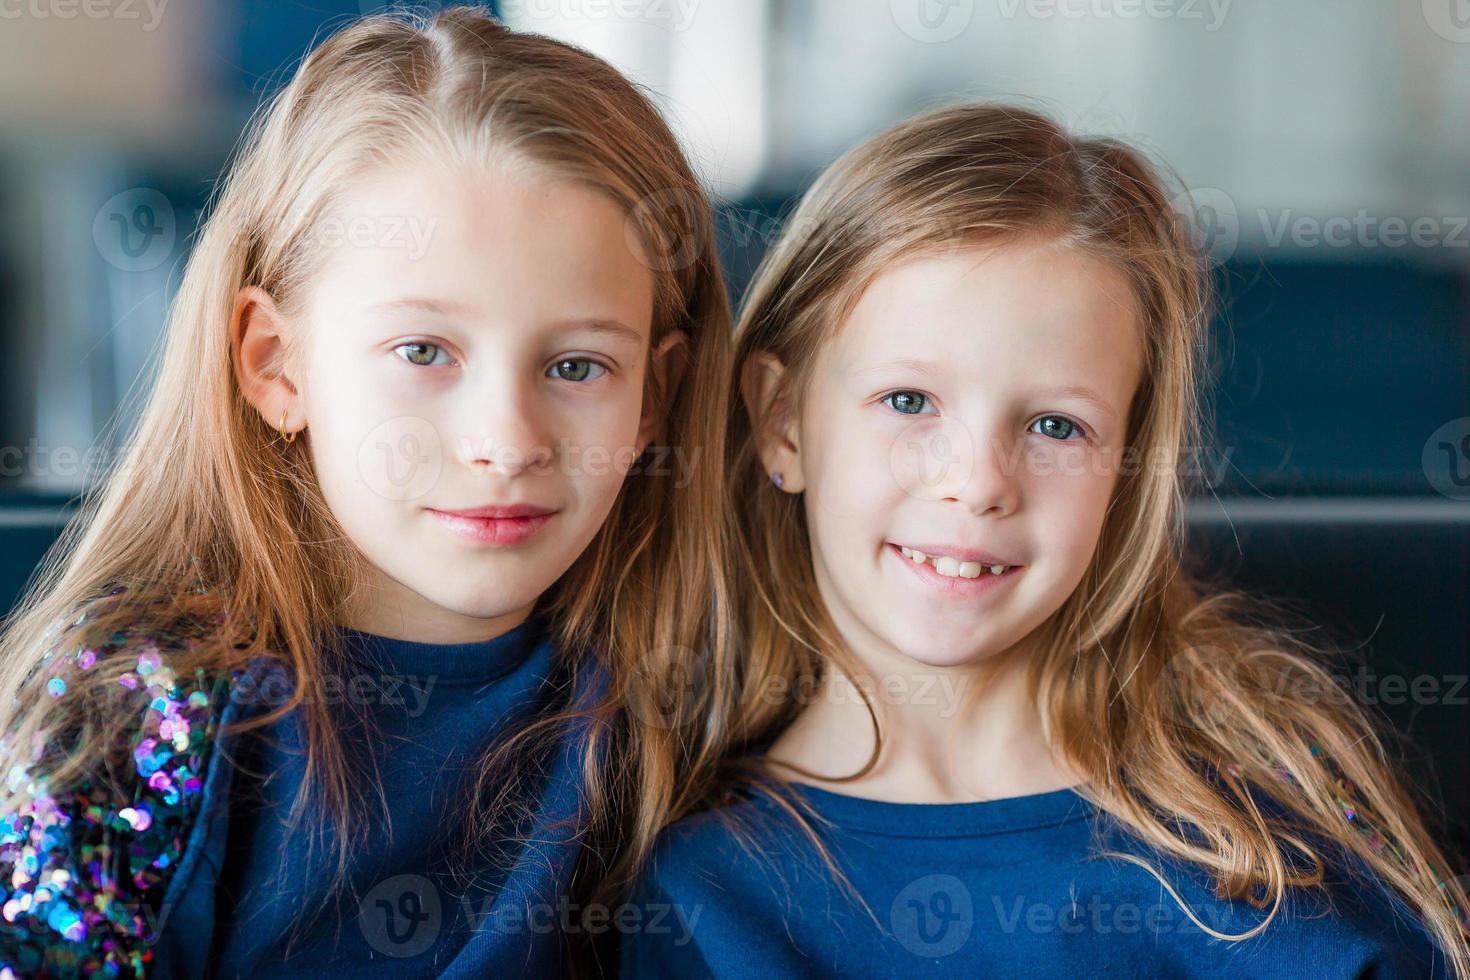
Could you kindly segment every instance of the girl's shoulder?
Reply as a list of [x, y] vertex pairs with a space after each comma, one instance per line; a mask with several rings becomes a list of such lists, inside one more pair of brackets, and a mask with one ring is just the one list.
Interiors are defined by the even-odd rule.
[[0, 965], [21, 976], [40, 974], [133, 976], [144, 973], [167, 907], [169, 887], [189, 860], [219, 731], [239, 675], [192, 666], [196, 633], [153, 627], [87, 630], [85, 611], [76, 621], [53, 628], [33, 679], [55, 703], [56, 727], [48, 727], [30, 746], [4, 745], [4, 804], [0, 808]]

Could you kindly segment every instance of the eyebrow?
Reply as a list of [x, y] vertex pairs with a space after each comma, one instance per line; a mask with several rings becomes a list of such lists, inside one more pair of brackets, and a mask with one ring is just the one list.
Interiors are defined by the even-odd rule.
[[[375, 312], [379, 311], [390, 312], [402, 310], [422, 311], [444, 316], [470, 316], [477, 311], [470, 305], [420, 297], [409, 297], [381, 302], [369, 307], [369, 311]], [[636, 344], [642, 344], [646, 341], [640, 332], [614, 319], [593, 317], [589, 318], [576, 318], [555, 322], [554, 327], [568, 330], [577, 329], [622, 338]]]
[[418, 310], [447, 316], [458, 315], [465, 315], [474, 311], [467, 305], [426, 298], [410, 297], [381, 302], [369, 307], [370, 311]]
[[646, 341], [642, 333], [618, 321], [604, 318], [587, 318], [562, 321], [555, 324], [557, 327], [570, 330], [580, 330], [622, 338], [634, 344], [643, 345]]
[[910, 358], [893, 358], [876, 367], [855, 372], [858, 377], [864, 377], [886, 373], [897, 367], [910, 369], [918, 373], [929, 375], [940, 375], [940, 366], [932, 362], [920, 359]]
[[1041, 389], [1045, 394], [1076, 398], [1087, 402], [1106, 414], [1113, 419], [1117, 419], [1117, 413], [1099, 394], [1086, 386], [1076, 385], [1063, 385]]

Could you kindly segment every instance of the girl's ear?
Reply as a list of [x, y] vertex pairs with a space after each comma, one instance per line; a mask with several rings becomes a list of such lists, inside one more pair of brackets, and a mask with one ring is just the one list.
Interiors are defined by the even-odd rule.
[[262, 416], [269, 426], [284, 435], [304, 428], [298, 388], [289, 376], [286, 354], [289, 325], [268, 293], [258, 287], [246, 286], [237, 293], [231, 316], [232, 357], [237, 381], [245, 398]]
[[782, 383], [785, 375], [784, 365], [775, 355], [765, 351], [758, 351], [751, 355], [742, 371], [741, 394], [752, 423], [758, 451], [767, 474], [786, 492], [799, 493], [804, 490], [797, 420]]
[[652, 389], [662, 393], [662, 398], [645, 397], [635, 456], [639, 454], [651, 443], [664, 437], [667, 409], [674, 402], [688, 368], [690, 357], [687, 334], [680, 330], [673, 330], [662, 340], [650, 359]]

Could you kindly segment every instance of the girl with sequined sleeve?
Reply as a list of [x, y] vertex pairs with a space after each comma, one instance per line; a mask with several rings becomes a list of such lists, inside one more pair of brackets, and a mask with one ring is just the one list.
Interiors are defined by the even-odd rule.
[[1466, 894], [1364, 712], [1343, 690], [1325, 649], [1254, 601], [1189, 575], [1182, 554], [1187, 465], [1200, 443], [1209, 278], [1160, 176], [1142, 154], [1117, 140], [1073, 137], [1041, 114], [1005, 105], [968, 103], [921, 114], [849, 152], [816, 181], [754, 278], [738, 321], [735, 368], [743, 401], [729, 423], [729, 507], [735, 511], [747, 671], [726, 724], [744, 735], [700, 811], [674, 824], [653, 855], [633, 904], [679, 912], [669, 928], [624, 937], [626, 977], [1467, 977]]
[[729, 312], [716, 261], [708, 202], [669, 129], [644, 95], [603, 61], [569, 45], [508, 30], [475, 7], [422, 17], [365, 17], [323, 41], [261, 114], [218, 191], [188, 264], [164, 338], [156, 381], [124, 454], [61, 540], [1, 638], [0, 976], [557, 975], [586, 938], [572, 899], [627, 872], [650, 847], [692, 742], [657, 735], [659, 699], [703, 635], [702, 597], [719, 594], [718, 529], [697, 443], [700, 391], [716, 390], [728, 371]]

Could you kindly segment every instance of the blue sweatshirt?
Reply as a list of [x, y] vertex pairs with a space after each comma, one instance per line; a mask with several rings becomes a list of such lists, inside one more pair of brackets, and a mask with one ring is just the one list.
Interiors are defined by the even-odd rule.
[[[560, 973], [563, 937], [555, 930], [557, 902], [580, 852], [581, 801], [580, 736], [570, 735], [523, 771], [513, 822], [497, 828], [488, 851], [471, 856], [459, 838], [472, 765], [490, 742], [567, 696], [567, 679], [542, 617], [535, 614], [515, 629], [488, 642], [444, 645], [401, 641], [343, 629], [348, 662], [329, 691], [344, 717], [368, 718], [346, 732], [353, 768], [380, 783], [388, 815], [370, 821], [366, 843], [352, 848], [345, 888], [328, 895], [336, 863], [335, 839], [308, 846], [306, 831], [289, 826], [286, 813], [304, 777], [304, 734], [296, 711], [263, 729], [233, 734], [224, 726], [280, 703], [290, 690], [277, 668], [218, 678], [174, 676], [167, 641], [118, 633], [107, 646], [62, 655], [70, 670], [91, 669], [100, 658], [136, 658], [139, 668], [123, 682], [137, 697], [141, 722], [125, 764], [133, 778], [51, 790], [21, 812], [0, 814], [0, 869], [7, 881], [0, 932], [0, 963], [21, 976], [257, 976], [554, 976]], [[576, 687], [591, 694], [604, 683], [589, 674]]]
[[[1237, 942], [1216, 939], [1195, 926], [1149, 872], [1122, 859], [1095, 857], [1100, 847], [1139, 855], [1158, 868], [1202, 922], [1222, 933], [1242, 933], [1263, 919], [1266, 911], [1214, 897], [1205, 874], [1152, 853], [1071, 789], [973, 804], [905, 804], [867, 800], [803, 785], [796, 790], [831, 824], [818, 832], [872, 916], [845, 895], [793, 820], [762, 795], [685, 819], [667, 831], [631, 900], [641, 926], [622, 935], [621, 968], [624, 977], [1095, 977], [1447, 977], [1447, 965], [1421, 929], [1375, 887], [1331, 872], [1326, 894], [1295, 893], [1263, 934]], [[756, 855], [743, 849], [732, 827], [749, 834]]]

